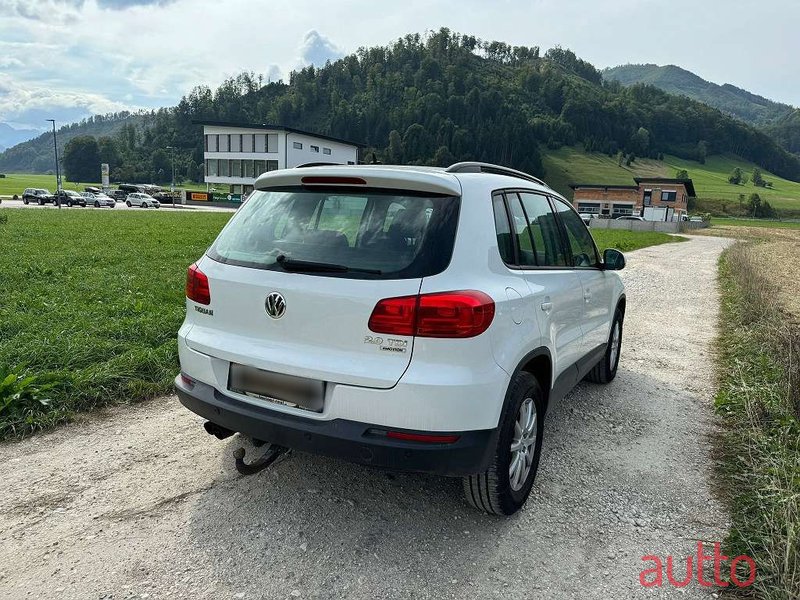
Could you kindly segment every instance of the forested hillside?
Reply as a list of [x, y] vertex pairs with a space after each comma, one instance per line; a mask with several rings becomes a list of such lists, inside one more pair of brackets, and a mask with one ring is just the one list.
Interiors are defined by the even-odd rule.
[[627, 64], [603, 70], [603, 77], [610, 81], [618, 81], [623, 85], [646, 84], [653, 85], [669, 93], [687, 96], [721, 110], [748, 123], [759, 126], [773, 124], [793, 110], [792, 106], [776, 102], [729, 84], [719, 85], [706, 80], [691, 72], [674, 65], [636, 64]]
[[[0, 171], [13, 172], [21, 172], [44, 173], [54, 169], [54, 157], [52, 132], [48, 131], [33, 139], [12, 147], [0, 154]], [[144, 112], [140, 113], [121, 112], [105, 115], [97, 115], [73, 124], [62, 126], [57, 131], [59, 145], [61, 148], [73, 138], [82, 135], [89, 135], [94, 137], [113, 136], [117, 134], [125, 124], [131, 124], [140, 128], [146, 126], [149, 120], [153, 119], [153, 113]], [[99, 173], [99, 165], [95, 171]]]
[[[604, 83], [600, 71], [567, 50], [554, 48], [541, 55], [538, 47], [513, 47], [500, 42], [488, 42], [443, 30], [427, 36], [410, 35], [389, 46], [362, 49], [321, 69], [309, 67], [292, 74], [289, 83], [264, 83], [258, 75], [244, 74], [226, 81], [218, 90], [197, 87], [173, 108], [158, 110], [142, 125], [126, 124], [119, 133], [101, 141], [99, 157], [112, 166], [112, 179], [155, 180], [164, 170], [165, 146], [179, 147], [179, 174], [194, 178], [202, 177], [202, 136], [195, 119], [281, 124], [362, 142], [368, 147], [367, 157], [389, 162], [447, 165], [456, 160], [486, 160], [544, 175], [541, 151], [579, 144], [587, 150], [656, 158], [663, 153], [703, 162], [709, 154], [734, 153], [788, 179], [800, 180], [800, 159], [778, 147], [767, 135], [702, 103], [645, 85], [625, 87], [616, 82]], [[9, 170], [6, 153], [0, 156], [0, 169]]]

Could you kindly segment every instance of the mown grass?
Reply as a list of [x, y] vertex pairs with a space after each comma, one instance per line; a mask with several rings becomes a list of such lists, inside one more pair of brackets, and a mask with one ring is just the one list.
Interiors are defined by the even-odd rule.
[[[759, 260], [752, 244], [739, 243], [724, 253], [720, 261], [720, 278], [722, 302], [718, 348], [719, 384], [716, 406], [726, 423], [718, 442], [721, 458], [721, 476], [730, 500], [732, 527], [728, 542], [729, 556], [750, 555], [758, 566], [753, 591], [757, 597], [778, 600], [800, 598], [800, 420], [800, 315], [787, 313], [777, 299], [781, 297], [776, 286], [762, 275], [763, 261]], [[800, 270], [795, 263], [795, 277], [783, 282], [783, 286], [797, 285]]]
[[0, 436], [24, 433], [68, 419], [71, 413], [105, 404], [140, 400], [168, 392], [177, 368], [176, 333], [184, 314], [184, 287], [186, 267], [201, 255], [231, 215], [226, 213], [209, 213], [150, 211], [145, 212], [20, 210], [0, 209], [0, 374], [10, 370], [18, 374], [34, 375], [43, 383], [58, 382], [46, 395], [52, 401], [17, 415], [11, 406], [0, 412]]
[[623, 252], [666, 243], [681, 242], [688, 241], [685, 237], [670, 235], [659, 232], [639, 232], [624, 230], [600, 229], [590, 229], [592, 234], [601, 252], [607, 248], [615, 248]]

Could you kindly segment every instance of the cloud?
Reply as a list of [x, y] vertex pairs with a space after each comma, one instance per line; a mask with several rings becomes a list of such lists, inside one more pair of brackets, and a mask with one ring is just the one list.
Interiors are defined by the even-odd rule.
[[332, 61], [342, 57], [344, 53], [338, 48], [326, 37], [317, 31], [312, 29], [304, 35], [300, 49], [300, 62], [302, 66], [313, 65], [318, 67], [324, 65], [328, 60]]
[[115, 10], [123, 10], [135, 6], [162, 5], [168, 4], [176, 0], [97, 0], [98, 7]]

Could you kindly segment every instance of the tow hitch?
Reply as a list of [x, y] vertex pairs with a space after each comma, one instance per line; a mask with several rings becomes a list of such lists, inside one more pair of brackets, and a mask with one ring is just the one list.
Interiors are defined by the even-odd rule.
[[246, 452], [245, 448], [241, 447], [234, 451], [235, 467], [238, 472], [243, 475], [250, 475], [258, 473], [269, 466], [282, 455], [288, 451], [288, 448], [274, 444], [270, 444], [261, 456], [249, 463], [245, 463], [244, 459]]

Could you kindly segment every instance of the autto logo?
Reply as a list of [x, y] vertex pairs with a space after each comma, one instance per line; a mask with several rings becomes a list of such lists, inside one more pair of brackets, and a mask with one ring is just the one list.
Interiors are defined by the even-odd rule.
[[[718, 541], [713, 544], [713, 555], [706, 555], [702, 542], [697, 543], [697, 557], [691, 555], [684, 559], [679, 560], [676, 566], [673, 556], [667, 556], [665, 560], [655, 555], [646, 555], [641, 558], [649, 568], [644, 569], [640, 572], [639, 581], [643, 587], [662, 587], [665, 583], [665, 576], [668, 585], [680, 588], [687, 587], [696, 578], [698, 585], [705, 587], [728, 587], [732, 584], [741, 588], [752, 585], [756, 577], [756, 563], [751, 557], [741, 555], [734, 558], [730, 561], [729, 569], [725, 569], [730, 578], [723, 578], [723, 563], [728, 561], [729, 557], [721, 554], [721, 545]], [[713, 567], [713, 581], [706, 578], [710, 576], [709, 570], [704, 570], [706, 562], [710, 562]], [[738, 577], [747, 571], [747, 577], [743, 580]]]

